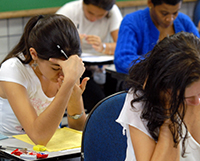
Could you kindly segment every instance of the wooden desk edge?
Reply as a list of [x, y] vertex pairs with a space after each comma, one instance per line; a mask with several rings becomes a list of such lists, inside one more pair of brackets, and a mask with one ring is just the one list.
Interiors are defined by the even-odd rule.
[[[29, 17], [41, 14], [51, 14], [56, 12], [60, 7], [54, 7], [52, 8], [48, 8], [36, 9], [26, 10], [16, 11], [4, 12], [0, 12], [0, 19], [18, 18], [21, 17]], [[116, 3], [119, 8], [130, 7], [138, 6], [142, 6], [147, 4], [147, 1], [145, 0], [138, 0], [136, 1], [126, 1], [116, 2]], [[183, 0], [183, 2], [194, 2], [197, 0]]]

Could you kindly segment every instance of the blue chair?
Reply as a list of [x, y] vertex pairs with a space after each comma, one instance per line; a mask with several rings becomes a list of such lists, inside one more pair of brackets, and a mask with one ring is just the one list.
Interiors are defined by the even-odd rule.
[[89, 114], [87, 118], [87, 119], [83, 133], [82, 139], [81, 154], [81, 160], [88, 161], [121, 161], [125, 160], [126, 154], [127, 140], [126, 136], [122, 134], [122, 126], [115, 121], [118, 117], [125, 101], [126, 93], [125, 91], [122, 91], [107, 97], [98, 103]]
[[200, 0], [197, 0], [194, 8], [193, 15], [193, 21], [196, 26], [198, 26], [198, 22], [200, 21]]

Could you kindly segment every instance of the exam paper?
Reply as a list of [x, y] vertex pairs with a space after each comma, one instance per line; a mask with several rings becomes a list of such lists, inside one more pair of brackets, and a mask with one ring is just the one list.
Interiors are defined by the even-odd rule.
[[7, 139], [9, 137], [2, 134], [0, 134], [0, 140]]
[[[82, 132], [69, 128], [65, 127], [63, 128], [57, 129], [57, 130], [47, 145], [46, 148], [48, 152], [52, 152], [59, 151], [76, 148], [80, 148], [81, 146]], [[27, 134], [24, 134], [20, 135], [14, 135], [15, 138], [30, 144], [33, 145], [35, 145], [28, 136]]]
[[100, 53], [83, 53], [82, 52], [81, 57], [83, 61], [84, 62], [97, 63], [95, 62], [100, 63], [109, 61], [113, 61], [114, 60], [114, 56], [112, 55], [108, 55]]

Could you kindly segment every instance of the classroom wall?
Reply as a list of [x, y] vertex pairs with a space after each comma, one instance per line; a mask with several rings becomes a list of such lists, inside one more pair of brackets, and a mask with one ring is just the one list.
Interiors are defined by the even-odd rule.
[[[0, 19], [0, 61], [4, 58], [7, 53], [14, 47], [19, 40], [21, 36], [25, 25], [29, 19], [29, 17], [23, 17], [19, 18], [3, 19]], [[180, 12], [182, 12], [188, 15], [192, 19], [195, 2], [185, 2], [184, 4], [183, 2]], [[139, 9], [142, 9], [146, 7], [146, 5], [144, 6], [130, 7], [120, 8], [122, 15], [124, 16], [129, 13], [130, 13]]]

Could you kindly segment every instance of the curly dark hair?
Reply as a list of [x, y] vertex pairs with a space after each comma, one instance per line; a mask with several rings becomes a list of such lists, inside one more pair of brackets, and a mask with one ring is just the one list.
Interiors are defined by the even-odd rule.
[[[165, 38], [155, 46], [153, 50], [145, 55], [145, 59], [137, 63], [133, 63], [134, 65], [130, 68], [129, 73], [129, 77], [127, 81], [128, 87], [132, 89], [133, 93], [136, 94], [139, 90], [142, 94], [137, 97], [131, 101], [132, 108], [134, 102], [144, 101], [144, 108], [141, 115], [141, 119], [144, 119], [148, 121], [147, 127], [149, 132], [153, 138], [157, 141], [159, 133], [159, 129], [166, 119], [170, 119], [171, 123], [169, 127], [173, 136], [174, 144], [175, 148], [181, 140], [179, 139], [183, 139], [182, 148], [183, 146], [182, 157], [185, 153], [185, 140], [188, 134], [187, 127], [183, 120], [186, 110], [187, 106], [185, 102], [185, 92], [186, 88], [196, 81], [200, 80], [200, 39], [191, 33], [181, 32]], [[186, 128], [186, 133], [184, 136], [182, 127], [183, 123]], [[167, 101], [165, 95], [170, 93], [170, 100]], [[166, 108], [166, 101], [169, 104]], [[134, 61], [138, 62], [138, 60]]]

